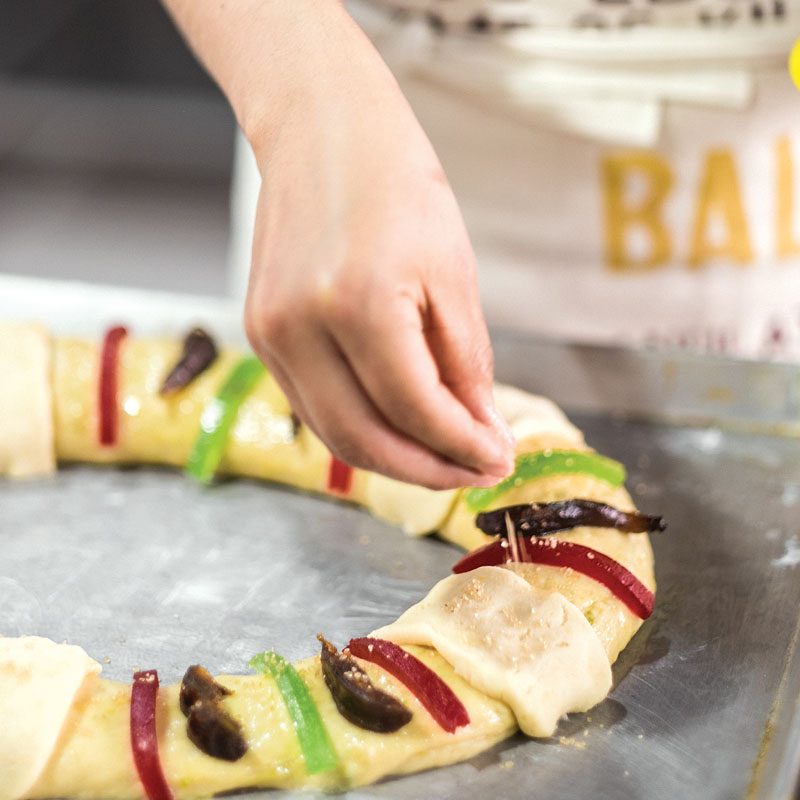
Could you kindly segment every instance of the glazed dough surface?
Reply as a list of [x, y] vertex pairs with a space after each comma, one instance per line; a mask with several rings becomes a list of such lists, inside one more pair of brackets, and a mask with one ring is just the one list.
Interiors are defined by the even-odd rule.
[[[376, 686], [400, 699], [413, 713], [412, 722], [391, 736], [360, 729], [341, 716], [323, 679], [319, 657], [309, 658], [295, 665], [316, 703], [340, 761], [340, 768], [317, 775], [308, 775], [294, 729], [273, 679], [263, 675], [223, 675], [215, 678], [234, 693], [223, 700], [226, 709], [241, 722], [250, 749], [239, 761], [229, 763], [204, 755], [186, 736], [186, 720], [179, 707], [179, 685], [161, 686], [157, 709], [160, 760], [167, 780], [177, 800], [190, 800], [243, 787], [304, 788], [335, 790], [371, 783], [387, 775], [414, 771], [466, 759], [509, 736], [516, 728], [513, 715], [504, 703], [488, 697], [457, 675], [441, 655], [427, 648], [409, 647], [409, 651], [442, 677], [466, 706], [472, 723], [451, 734], [442, 730], [411, 692], [373, 664], [361, 662]], [[134, 800], [143, 796], [131, 755], [129, 727], [131, 685], [91, 676], [78, 694], [44, 773], [31, 790], [2, 800], [57, 797]]]

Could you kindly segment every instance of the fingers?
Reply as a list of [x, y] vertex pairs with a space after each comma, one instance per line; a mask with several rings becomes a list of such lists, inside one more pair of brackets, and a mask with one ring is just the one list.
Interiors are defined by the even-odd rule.
[[[382, 473], [401, 480], [435, 489], [444, 489], [475, 485], [488, 486], [497, 482], [498, 476], [486, 476], [451, 461], [393, 428], [386, 420], [367, 395], [333, 339], [321, 329], [304, 327], [300, 333], [296, 328], [287, 330], [277, 343], [274, 338], [267, 345], [263, 339], [257, 342], [257, 351], [269, 351], [268, 360], [273, 366], [275, 377], [282, 386], [287, 381], [289, 399], [302, 397], [300, 415], [328, 446], [336, 457], [354, 466]], [[288, 364], [291, 364], [291, 379], [287, 380]]]
[[[426, 340], [419, 310], [410, 298], [400, 295], [390, 299], [389, 308], [352, 310], [332, 322], [331, 330], [357, 381], [378, 411], [393, 429], [453, 462], [500, 481], [513, 467], [513, 447], [492, 426], [490, 413], [486, 409], [483, 420], [472, 412], [441, 378], [440, 369]], [[480, 377], [488, 383], [488, 391], [491, 396], [491, 369]]]

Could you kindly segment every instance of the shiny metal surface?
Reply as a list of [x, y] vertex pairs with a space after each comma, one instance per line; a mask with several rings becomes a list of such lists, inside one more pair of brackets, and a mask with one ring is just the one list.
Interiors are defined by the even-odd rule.
[[[645, 798], [649, 800], [755, 798], [778, 800], [793, 796], [800, 767], [800, 653], [800, 440], [710, 427], [684, 427], [627, 417], [632, 409], [611, 401], [602, 409], [573, 394], [574, 419], [597, 449], [627, 464], [629, 487], [642, 510], [667, 516], [669, 531], [654, 538], [659, 589], [655, 612], [614, 666], [615, 687], [608, 699], [591, 712], [566, 718], [553, 739], [536, 742], [517, 736], [469, 762], [349, 792], [347, 798]], [[390, 620], [423, 595], [459, 556], [455, 548], [434, 539], [414, 540], [354, 508], [275, 487], [235, 480], [207, 490], [176, 472], [147, 468], [124, 471], [71, 466], [49, 479], [24, 483], [0, 482], [0, 632], [7, 635], [33, 633], [76, 642], [103, 663], [106, 676], [127, 681], [135, 668], [158, 668], [163, 681], [177, 681], [190, 663], [202, 663], [213, 671], [243, 671], [251, 654], [272, 646], [292, 660], [313, 653], [317, 631], [339, 644]], [[498, 344], [499, 377], [533, 389], [558, 385], [558, 365], [566, 355], [581, 361], [585, 386], [604, 386], [603, 357], [585, 358], [572, 348], [552, 347], [512, 340]], [[648, 361], [625, 354], [622, 377], [630, 388], [627, 397], [648, 393]], [[246, 792], [245, 798], [292, 797], [284, 793]], [[730, 362], [726, 379], [740, 382], [737, 364]], [[651, 399], [651, 411], [670, 417]]]

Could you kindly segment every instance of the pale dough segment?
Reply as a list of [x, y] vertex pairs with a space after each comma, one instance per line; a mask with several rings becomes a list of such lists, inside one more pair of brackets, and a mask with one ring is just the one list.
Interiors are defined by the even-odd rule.
[[50, 358], [50, 337], [39, 325], [0, 325], [0, 474], [15, 477], [28, 477], [50, 473], [55, 470], [54, 430], [51, 393]]
[[498, 411], [508, 424], [518, 442], [544, 435], [561, 437], [565, 442], [570, 442], [573, 447], [585, 449], [585, 442], [582, 432], [570, 422], [561, 409], [546, 398], [526, 392], [518, 388], [502, 384], [494, 384], [494, 398]]
[[397, 525], [410, 535], [421, 535], [435, 531], [445, 522], [461, 490], [449, 490], [437, 491], [391, 479], [375, 473], [367, 473], [364, 477], [363, 503], [375, 516]]
[[76, 696], [87, 677], [99, 673], [101, 666], [78, 647], [64, 644], [59, 645], [47, 639], [38, 637], [0, 638], [0, 754], [0, 800], [14, 800], [26, 796], [44, 770], [58, 740]]
[[433, 646], [471, 686], [509, 705], [522, 731], [531, 736], [546, 737], [554, 733], [559, 719], [568, 712], [586, 711], [604, 699], [611, 687], [611, 666], [600, 641], [581, 612], [559, 593], [541, 591], [510, 571], [496, 567], [481, 567], [467, 573], [451, 576], [440, 581], [423, 600], [410, 608], [393, 623], [377, 630], [373, 635], [402, 645], [415, 644]]

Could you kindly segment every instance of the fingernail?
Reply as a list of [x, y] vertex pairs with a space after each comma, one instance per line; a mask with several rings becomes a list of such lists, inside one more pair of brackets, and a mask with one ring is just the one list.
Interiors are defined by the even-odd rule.
[[516, 446], [516, 439], [508, 424], [493, 404], [485, 406], [486, 423], [497, 432], [507, 446], [513, 450]]
[[513, 474], [516, 465], [513, 454], [510, 454], [507, 459], [500, 460], [488, 466], [484, 471], [483, 475], [490, 486], [498, 484]]
[[471, 482], [473, 486], [481, 488], [490, 488], [501, 482], [504, 478], [499, 476], [486, 474], [479, 475], [476, 475]]
[[516, 439], [510, 427], [502, 416], [495, 410], [494, 425], [495, 427], [505, 440], [512, 451], [516, 448]]
[[492, 461], [485, 466], [484, 472], [487, 476], [495, 478], [497, 482], [507, 477], [514, 471], [515, 465], [515, 461], [513, 451], [504, 449], [504, 451], [493, 458]]

